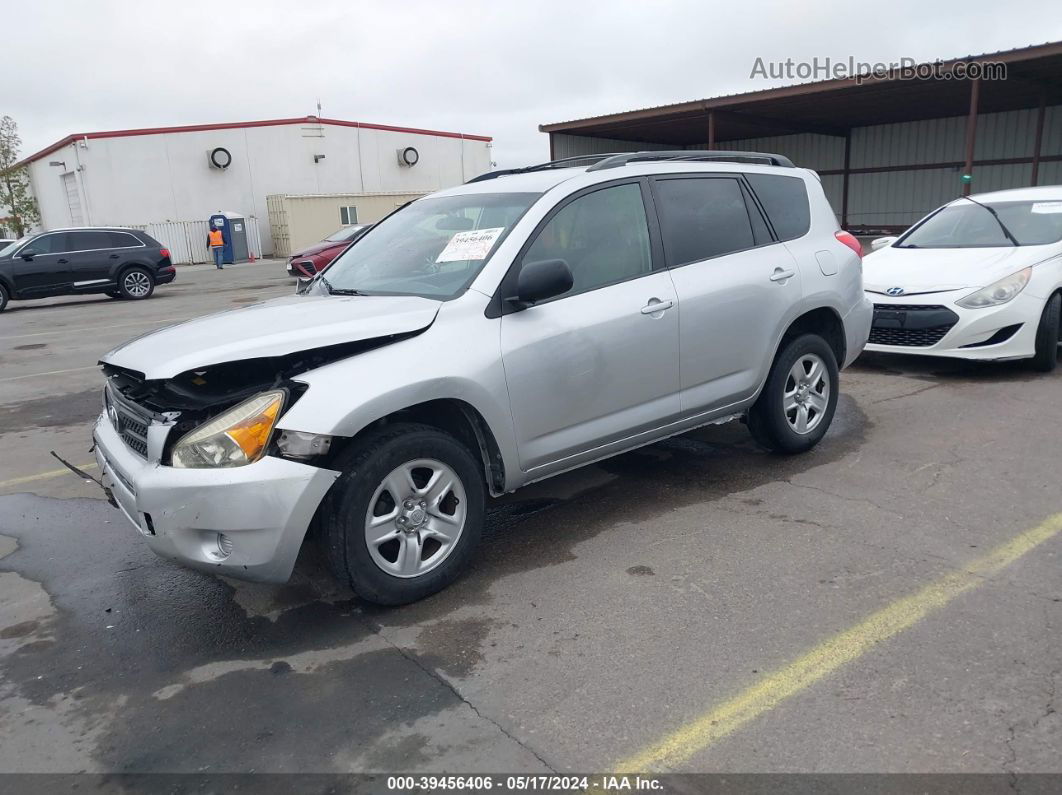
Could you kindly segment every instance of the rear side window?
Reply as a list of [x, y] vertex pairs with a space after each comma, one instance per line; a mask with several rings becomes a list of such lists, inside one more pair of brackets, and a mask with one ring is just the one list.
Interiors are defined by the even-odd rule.
[[105, 233], [109, 240], [109, 247], [116, 248], [137, 247], [141, 245], [140, 241], [130, 234], [122, 232], [109, 232]]
[[801, 237], [810, 230], [810, 207], [804, 180], [798, 177], [756, 174], [746, 174], [747, 179], [765, 210], [780, 240], [785, 241]]
[[664, 243], [670, 265], [677, 266], [751, 248], [756, 245], [752, 225], [739, 182], [731, 178], [677, 178], [656, 180], [654, 188], [657, 200]]
[[72, 251], [86, 251], [112, 248], [110, 233], [99, 231], [77, 231], [67, 233], [68, 242], [67, 250]]

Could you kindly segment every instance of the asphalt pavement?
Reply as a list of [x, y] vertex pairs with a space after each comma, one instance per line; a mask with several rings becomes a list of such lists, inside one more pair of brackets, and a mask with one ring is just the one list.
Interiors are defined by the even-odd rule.
[[843, 374], [837, 419], [821, 446], [800, 457], [777, 457], [756, 449], [740, 422], [699, 430], [528, 488], [492, 504], [482, 554], [466, 577], [441, 594], [398, 610], [367, 606], [327, 576], [311, 546], [305, 549], [291, 583], [277, 587], [222, 580], [157, 559], [95, 485], [61, 469], [51, 450], [77, 465], [89, 464], [90, 426], [100, 406], [99, 356], [124, 340], [170, 323], [288, 293], [293, 289], [281, 263], [267, 261], [225, 269], [180, 268], [177, 281], [142, 303], [87, 297], [10, 304], [0, 324], [0, 772], [602, 772], [621, 769], [729, 772], [1062, 772], [1062, 721], [1055, 696], [1062, 681], [1062, 501], [1058, 460], [1062, 442], [1061, 373], [1037, 376], [1018, 364], [985, 365], [868, 355]]

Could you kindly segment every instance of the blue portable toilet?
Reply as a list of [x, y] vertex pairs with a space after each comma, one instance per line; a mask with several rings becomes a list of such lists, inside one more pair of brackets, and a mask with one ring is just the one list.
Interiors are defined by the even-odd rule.
[[232, 264], [238, 261], [244, 261], [248, 259], [248, 249], [246, 235], [246, 223], [244, 218], [241, 214], [232, 212], [219, 212], [212, 215], [209, 220], [212, 225], [222, 231], [224, 244], [223, 259], [224, 264]]

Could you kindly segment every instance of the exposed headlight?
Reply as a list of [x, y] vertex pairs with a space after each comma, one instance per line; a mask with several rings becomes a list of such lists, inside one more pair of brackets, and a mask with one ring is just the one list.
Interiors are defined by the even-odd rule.
[[172, 466], [179, 468], [205, 468], [242, 466], [258, 460], [264, 453], [284, 402], [285, 393], [279, 390], [262, 393], [244, 402], [193, 430], [177, 442], [172, 451]]
[[1032, 272], [1032, 267], [1030, 266], [975, 292], [956, 302], [960, 306], [971, 309], [985, 308], [1000, 305], [1008, 302], [1020, 293], [1029, 282]]

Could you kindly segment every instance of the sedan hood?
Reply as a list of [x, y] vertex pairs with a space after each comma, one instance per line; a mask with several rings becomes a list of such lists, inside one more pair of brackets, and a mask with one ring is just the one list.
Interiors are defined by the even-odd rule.
[[326, 240], [306, 247], [290, 255], [288, 259], [311, 256], [322, 253], [333, 248], [344, 248], [350, 244], [350, 241], [330, 241]]
[[901, 288], [905, 295], [984, 287], [1039, 260], [1043, 255], [1035, 250], [1041, 247], [934, 249], [910, 249], [887, 247], [864, 257], [864, 286], [867, 291], [885, 294], [891, 288]]
[[441, 302], [413, 296], [355, 296], [293, 295], [238, 309], [198, 318], [161, 329], [136, 338], [116, 348], [102, 357], [101, 362], [142, 373], [147, 380], [166, 379], [196, 368], [240, 360], [279, 356], [331, 345], [361, 341], [420, 331], [432, 324]]

